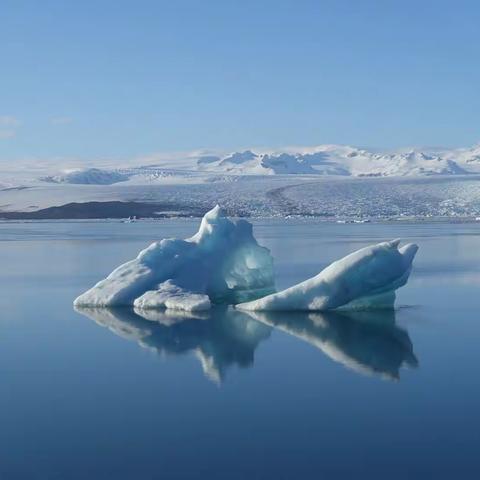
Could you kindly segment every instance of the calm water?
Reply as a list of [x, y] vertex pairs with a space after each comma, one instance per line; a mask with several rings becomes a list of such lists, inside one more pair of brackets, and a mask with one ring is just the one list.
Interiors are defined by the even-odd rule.
[[279, 288], [288, 286], [318, 272], [325, 264], [367, 244], [397, 237], [419, 242], [420, 249], [410, 283], [400, 291], [396, 313], [344, 315], [334, 314], [250, 314], [222, 309], [194, 318], [152, 314], [149, 320], [130, 310], [75, 312], [71, 303], [76, 296], [155, 239], [192, 234], [198, 222], [166, 221], [133, 223], [66, 223], [0, 224], [0, 309], [0, 479], [246, 479], [338, 479], [480, 478], [480, 389], [478, 370], [480, 357], [480, 225], [375, 225], [331, 225], [301, 222], [255, 222], [256, 238], [271, 249], [276, 261]]

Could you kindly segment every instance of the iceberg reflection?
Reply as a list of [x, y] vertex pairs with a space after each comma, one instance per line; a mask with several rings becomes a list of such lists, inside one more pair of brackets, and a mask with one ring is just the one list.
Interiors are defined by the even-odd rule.
[[233, 366], [244, 367], [253, 367], [255, 350], [261, 342], [269, 337], [273, 328], [286, 332], [316, 347], [333, 360], [357, 372], [395, 380], [400, 378], [400, 369], [405, 366], [414, 367], [418, 364], [408, 332], [395, 325], [395, 311], [355, 312], [245, 312], [229, 308], [217, 307], [205, 312], [188, 312], [169, 310], [145, 310], [126, 308], [84, 308], [76, 307], [76, 311], [91, 319], [120, 336], [162, 355], [174, 355], [194, 353], [200, 361], [205, 375], [210, 379], [219, 383], [224, 380], [227, 370]]
[[386, 311], [340, 312], [336, 311], [312, 313], [300, 312], [249, 312], [253, 318], [267, 325], [283, 331], [305, 341], [318, 348], [334, 361], [342, 364], [346, 367], [360, 373], [379, 376], [397, 381], [400, 376], [399, 372], [402, 367], [416, 367], [418, 362], [413, 351], [413, 346], [407, 331], [398, 327], [395, 322], [395, 311]]
[[177, 355], [192, 352], [200, 359], [205, 376], [216, 382], [222, 382], [228, 369], [235, 365], [243, 368], [252, 366], [254, 361], [254, 352], [260, 342], [268, 338], [272, 328], [256, 321], [245, 313], [226, 308], [217, 308], [204, 312], [186, 312], [170, 310], [145, 310], [125, 308], [87, 308], [75, 307], [76, 311], [124, 338], [135, 341], [141, 346], [163, 355]]

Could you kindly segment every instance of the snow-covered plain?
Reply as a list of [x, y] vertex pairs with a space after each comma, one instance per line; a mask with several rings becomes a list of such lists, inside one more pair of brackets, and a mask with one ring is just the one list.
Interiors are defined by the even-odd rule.
[[[346, 146], [324, 145], [312, 148], [285, 149], [281, 151], [257, 150], [218, 154], [202, 152], [168, 156], [160, 155], [126, 161], [118, 166], [113, 162], [67, 162], [65, 169], [59, 162], [21, 163], [3, 166], [0, 171], [0, 212], [24, 212], [32, 214], [53, 206], [62, 207], [70, 203], [99, 202], [139, 202], [155, 205], [150, 216], [201, 215], [220, 202], [230, 215], [260, 217], [310, 216], [340, 219], [427, 217], [480, 217], [480, 146], [462, 149], [420, 149], [379, 152]], [[67, 208], [54, 218], [77, 218]], [[109, 217], [109, 212], [98, 209], [98, 218]], [[52, 218], [47, 211], [44, 218]]]

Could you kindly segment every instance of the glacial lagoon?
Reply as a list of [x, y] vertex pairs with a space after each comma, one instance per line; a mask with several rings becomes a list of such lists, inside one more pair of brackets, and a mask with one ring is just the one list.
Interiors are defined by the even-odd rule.
[[244, 312], [224, 307], [193, 314], [156, 311], [143, 312], [132, 309], [72, 309], [73, 299], [154, 240], [169, 237], [188, 237], [197, 230], [197, 219], [129, 222], [0, 222], [1, 285], [0, 356], [2, 379], [0, 390], [0, 478], [105, 478], [128, 479], [166, 478], [279, 479], [304, 478], [475, 478], [480, 468], [478, 453], [480, 434], [478, 363], [480, 288], [480, 224], [406, 223], [337, 224], [310, 220], [254, 220], [255, 238], [272, 251], [279, 290], [316, 274], [330, 262], [364, 246], [397, 237], [420, 245], [409, 283], [398, 291], [396, 311], [305, 313]]

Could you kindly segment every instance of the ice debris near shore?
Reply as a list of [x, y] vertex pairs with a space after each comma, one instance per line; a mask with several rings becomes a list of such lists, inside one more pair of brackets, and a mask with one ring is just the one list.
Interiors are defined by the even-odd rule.
[[418, 249], [416, 244], [408, 244], [398, 249], [400, 240], [394, 240], [360, 249], [331, 264], [314, 277], [284, 290], [250, 302], [239, 304], [236, 308], [253, 311], [323, 311], [337, 309], [362, 310], [380, 308], [393, 308], [395, 297], [395, 290], [406, 284], [412, 268], [412, 262]]
[[140, 253], [137, 258], [118, 267], [107, 277], [75, 300], [75, 306], [92, 307], [132, 306], [142, 310], [162, 308], [189, 311], [208, 310], [212, 304], [235, 304], [238, 309], [254, 311], [322, 311], [338, 309], [362, 310], [380, 308], [394, 308], [395, 290], [406, 284], [411, 271], [412, 262], [419, 247], [413, 243], [399, 248], [400, 239], [363, 248], [333, 263], [314, 277], [277, 293], [274, 288], [273, 260], [268, 249], [259, 245], [253, 236], [251, 224], [244, 220], [233, 221], [227, 218], [218, 205], [203, 217], [199, 231], [188, 240], [167, 239], [154, 243]]
[[233, 221], [227, 218], [218, 205], [203, 217], [199, 231], [189, 239], [166, 239], [154, 243], [138, 254], [137, 258], [118, 267], [109, 276], [81, 295], [74, 302], [75, 306], [101, 307], [124, 306], [133, 306], [142, 309], [167, 308], [188, 311], [196, 311], [209, 309], [212, 303], [223, 303], [232, 304], [264, 296], [274, 291], [273, 260], [268, 249], [258, 245], [252, 233], [252, 225], [244, 220]]

